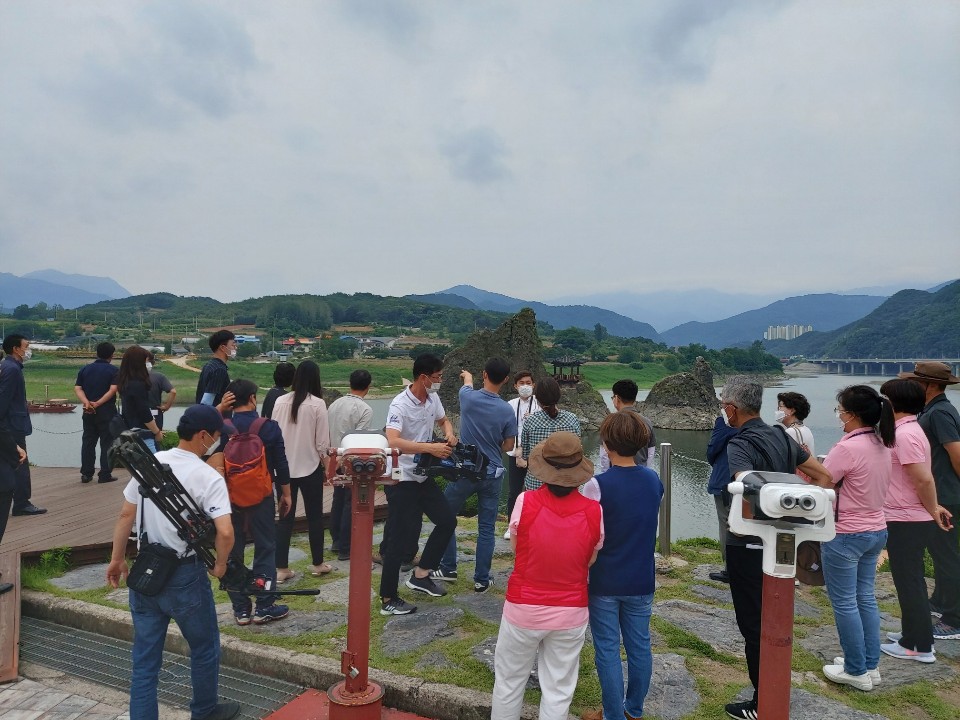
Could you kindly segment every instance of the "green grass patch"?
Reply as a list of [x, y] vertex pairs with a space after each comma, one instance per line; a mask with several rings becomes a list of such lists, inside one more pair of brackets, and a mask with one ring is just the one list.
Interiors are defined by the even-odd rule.
[[[605, 363], [595, 363], [589, 362], [581, 366], [581, 374], [598, 390], [610, 389], [614, 383], [622, 379], [632, 379], [640, 388], [650, 388], [658, 381], [672, 373], [658, 363], [644, 363], [642, 369], [637, 369], [627, 364], [609, 362]], [[551, 372], [553, 366], [548, 366]]]

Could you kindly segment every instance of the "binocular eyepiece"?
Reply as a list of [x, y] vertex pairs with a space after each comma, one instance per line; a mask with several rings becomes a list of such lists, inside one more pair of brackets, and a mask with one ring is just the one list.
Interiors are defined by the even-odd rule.
[[798, 496], [785, 494], [781, 496], [779, 501], [780, 507], [786, 510], [790, 510], [797, 508], [808, 512], [813, 510], [816, 506], [816, 500], [809, 494]]
[[367, 473], [371, 474], [376, 472], [378, 468], [378, 463], [373, 459], [365, 461], [358, 457], [353, 459], [351, 465], [354, 473], [359, 474]]

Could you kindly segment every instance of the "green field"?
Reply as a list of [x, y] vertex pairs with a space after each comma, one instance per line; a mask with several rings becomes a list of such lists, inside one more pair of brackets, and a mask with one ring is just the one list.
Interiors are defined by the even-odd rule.
[[[367, 369], [373, 377], [372, 396], [393, 396], [402, 386], [402, 378], [412, 375], [412, 360], [408, 358], [375, 359], [366, 358], [362, 360], [344, 360], [319, 363], [323, 386], [347, 392], [350, 373], [359, 367]], [[79, 369], [88, 363], [90, 359], [71, 359], [38, 352], [24, 368], [29, 400], [43, 400], [46, 392], [45, 386], [49, 386], [49, 397], [75, 400], [73, 389]], [[609, 389], [618, 379], [632, 379], [642, 388], [649, 388], [657, 381], [671, 373], [658, 364], [652, 363], [639, 370], [620, 363], [587, 363], [581, 367], [582, 374], [598, 390]], [[156, 368], [169, 378], [178, 391], [177, 404], [190, 404], [193, 400], [199, 373], [164, 360]], [[253, 380], [264, 391], [273, 385], [272, 377], [275, 364], [237, 360], [230, 363], [231, 378]], [[204, 363], [204, 359], [191, 359], [188, 365], [199, 370]], [[552, 370], [551, 365], [545, 365], [548, 371]], [[119, 367], [119, 359], [113, 362]]]

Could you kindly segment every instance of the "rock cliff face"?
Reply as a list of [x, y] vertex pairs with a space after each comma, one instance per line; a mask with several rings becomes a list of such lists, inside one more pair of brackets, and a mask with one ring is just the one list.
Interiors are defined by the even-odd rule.
[[693, 373], [681, 373], [664, 378], [653, 386], [645, 401], [638, 403], [641, 412], [649, 418], [655, 427], [686, 430], [709, 430], [713, 428], [718, 412], [718, 402], [712, 379], [712, 371], [708, 363], [702, 358], [697, 358]]
[[[528, 308], [524, 308], [495, 330], [479, 330], [470, 335], [463, 346], [448, 353], [444, 358], [444, 375], [440, 391], [440, 395], [445, 409], [452, 418], [459, 418], [458, 392], [463, 382], [459, 376], [462, 369], [473, 373], [475, 389], [481, 387], [483, 367], [489, 357], [501, 357], [507, 361], [511, 369], [511, 379], [501, 390], [501, 395], [506, 401], [516, 396], [512, 381], [512, 374], [520, 370], [527, 370], [531, 372], [536, 383], [550, 374], [545, 368], [541, 342], [536, 327], [536, 318], [534, 312]], [[600, 395], [584, 380], [576, 386], [564, 387], [560, 407], [575, 413], [585, 429], [595, 429], [609, 411]]]

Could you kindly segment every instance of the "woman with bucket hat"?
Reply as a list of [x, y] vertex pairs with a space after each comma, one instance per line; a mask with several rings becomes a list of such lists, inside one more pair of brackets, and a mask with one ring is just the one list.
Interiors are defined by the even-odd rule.
[[589, 618], [587, 581], [588, 571], [603, 543], [603, 525], [601, 504], [580, 494], [576, 489], [593, 476], [593, 463], [585, 458], [580, 440], [574, 433], [558, 431], [532, 449], [528, 463], [543, 485], [518, 497], [510, 521], [511, 543], [516, 554], [514, 570], [509, 578], [495, 657], [495, 676], [491, 720], [516, 720], [521, 714], [524, 689], [535, 659], [542, 693], [539, 716], [540, 720], [566, 720], [577, 681], [580, 655]]

